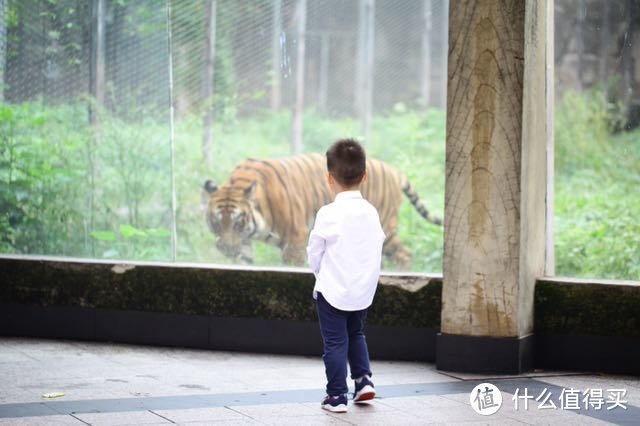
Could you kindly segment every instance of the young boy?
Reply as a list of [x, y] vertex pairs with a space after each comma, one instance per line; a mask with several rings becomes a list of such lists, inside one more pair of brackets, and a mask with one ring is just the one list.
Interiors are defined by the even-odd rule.
[[347, 361], [355, 384], [354, 403], [370, 400], [376, 395], [372, 381], [368, 351], [363, 326], [367, 311], [373, 300], [379, 278], [384, 235], [376, 208], [362, 197], [359, 188], [366, 177], [366, 155], [359, 143], [352, 139], [342, 139], [333, 144], [326, 153], [328, 174], [327, 181], [336, 199], [318, 211], [313, 229], [310, 234], [307, 250], [309, 264], [316, 278], [314, 292], [324, 348], [323, 359], [327, 376], [326, 395], [321, 408], [334, 412], [347, 412]]

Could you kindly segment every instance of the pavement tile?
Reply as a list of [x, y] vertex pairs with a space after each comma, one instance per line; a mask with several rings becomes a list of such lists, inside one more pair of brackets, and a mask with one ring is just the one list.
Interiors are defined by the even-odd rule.
[[98, 413], [86, 413], [74, 414], [77, 418], [93, 426], [113, 426], [136, 425], [141, 425], [172, 424], [169, 420], [163, 418], [149, 411], [137, 411], [133, 412], [120, 412]]
[[[349, 400], [348, 409], [350, 413], [369, 413], [392, 412], [397, 412], [399, 411], [395, 408], [382, 403], [382, 401], [378, 399], [374, 399], [374, 400], [368, 403], [356, 404]], [[302, 403], [307, 407], [319, 413], [327, 414], [327, 411], [322, 409], [320, 403], [319, 399], [318, 402], [308, 403]]]
[[457, 409], [468, 404], [462, 403], [454, 400], [448, 399], [438, 395], [429, 395], [427, 396], [401, 397], [387, 398], [381, 398], [380, 403], [400, 410], [425, 410], [431, 407], [450, 408]]
[[369, 413], [350, 410], [349, 412], [340, 414], [338, 413], [330, 413], [329, 415], [333, 418], [356, 425], [382, 425], [386, 426], [403, 425], [418, 425], [429, 424], [424, 420], [412, 415], [400, 412], [375, 412]]
[[169, 420], [179, 424], [194, 422], [205, 422], [240, 421], [246, 420], [249, 418], [244, 415], [226, 407], [212, 407], [208, 408], [187, 409], [169, 410], [153, 410], [153, 412]]
[[47, 426], [51, 425], [58, 426], [64, 426], [68, 425], [73, 426], [85, 425], [82, 421], [69, 415], [54, 415], [50, 416], [30, 417], [8, 418], [0, 418], [0, 425], [6, 425], [19, 426], [23, 425], [28, 426]]
[[527, 424], [544, 426], [548, 425], [571, 426], [594, 425], [614, 425], [617, 423], [611, 423], [595, 419], [581, 416], [580, 418], [563, 419], [557, 418], [553, 419], [543, 418], [534, 418], [527, 420]]
[[248, 417], [255, 419], [276, 418], [281, 418], [294, 417], [296, 418], [316, 416], [323, 416], [325, 411], [313, 409], [305, 404], [297, 403], [291, 404], [271, 404], [247, 406], [230, 406], [229, 408]]
[[450, 407], [428, 407], [423, 410], [418, 410], [412, 411], [412, 414], [422, 419], [427, 420], [430, 422], [473, 422], [481, 420], [482, 416], [477, 413], [468, 405], [453, 409]]
[[490, 416], [484, 420], [471, 421], [467, 422], [450, 422], [434, 423], [431, 425], [454, 426], [481, 426], [485, 425], [496, 426], [522, 426], [527, 424], [516, 420], [515, 420], [497, 416]]
[[[561, 410], [516, 410], [510, 394], [503, 391], [503, 405], [498, 413], [485, 417], [474, 412], [469, 404], [469, 393], [460, 391], [468, 386], [462, 379], [484, 380], [495, 383], [506, 377], [488, 378], [481, 375], [453, 375], [436, 371], [434, 364], [372, 360], [373, 380], [379, 388], [378, 398], [363, 406], [351, 404], [347, 414], [328, 413], [320, 408], [324, 384], [324, 369], [320, 355], [312, 357], [209, 351], [205, 350], [0, 337], [0, 425], [80, 424], [84, 422], [98, 425], [133, 424], [183, 424], [192, 426], [209, 424], [301, 424], [305, 425], [340, 424], [423, 425], [427, 424], [494, 425], [547, 424], [564, 426], [590, 424], [607, 424], [602, 417], [621, 425], [637, 414], [640, 406], [640, 378], [629, 376], [537, 372], [532, 385], [547, 383], [557, 392], [559, 386], [584, 390], [590, 388], [626, 388], [630, 410], [589, 416]], [[66, 396], [53, 400], [42, 399], [42, 393], [62, 390]], [[232, 400], [256, 405], [221, 406]], [[529, 375], [520, 375], [518, 386], [526, 386]], [[384, 385], [391, 385], [387, 390], [392, 397], [385, 398]], [[65, 412], [77, 412], [73, 415], [58, 415]], [[461, 393], [442, 394], [446, 390]], [[102, 412], [94, 414], [95, 406]]]
[[178, 423], [178, 425], [189, 426], [209, 426], [213, 425], [228, 426], [233, 426], [256, 425], [262, 425], [265, 423], [251, 419], [247, 419], [241, 420], [222, 420], [218, 421], [214, 420], [210, 420], [202, 422], [201, 421]]
[[[0, 390], [0, 404], [22, 403], [33, 402], [42, 400], [42, 396], [37, 392], [33, 390], [26, 390], [19, 387], [11, 386]], [[7, 382], [11, 382], [8, 379]]]
[[311, 416], [313, 417], [306, 416], [301, 418], [299, 417], [288, 417], [280, 418], [276, 417], [272, 418], [263, 418], [257, 420], [264, 424], [277, 425], [287, 425], [296, 426], [305, 425], [303, 426], [312, 425], [346, 425], [353, 424], [337, 416], [332, 416], [327, 413], [320, 416]]

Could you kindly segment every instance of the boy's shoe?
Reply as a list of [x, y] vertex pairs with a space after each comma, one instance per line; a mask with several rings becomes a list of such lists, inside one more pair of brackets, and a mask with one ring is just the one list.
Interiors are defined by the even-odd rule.
[[353, 399], [355, 403], [358, 403], [371, 400], [375, 397], [375, 392], [374, 385], [368, 376], [363, 376], [361, 381], [355, 383], [355, 390]]
[[327, 395], [321, 403], [321, 407], [324, 409], [332, 412], [341, 413], [347, 412], [347, 396], [345, 395], [331, 396]]

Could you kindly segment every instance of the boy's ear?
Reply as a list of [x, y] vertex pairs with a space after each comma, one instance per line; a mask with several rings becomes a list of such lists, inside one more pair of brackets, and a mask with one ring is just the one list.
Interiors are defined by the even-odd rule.
[[361, 183], [365, 183], [368, 178], [368, 172], [365, 168], [365, 171], [362, 178]]

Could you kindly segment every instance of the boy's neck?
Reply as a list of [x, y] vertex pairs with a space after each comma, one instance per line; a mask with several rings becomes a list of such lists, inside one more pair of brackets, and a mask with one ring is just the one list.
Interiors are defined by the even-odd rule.
[[360, 185], [355, 185], [357, 186], [347, 187], [341, 187], [337, 192], [337, 193], [353, 191], [359, 191], [360, 189]]
[[359, 191], [360, 189], [360, 185], [355, 185], [357, 186], [348, 187], [344, 187], [334, 188], [334, 198], [339, 194], [347, 192], [355, 191]]

